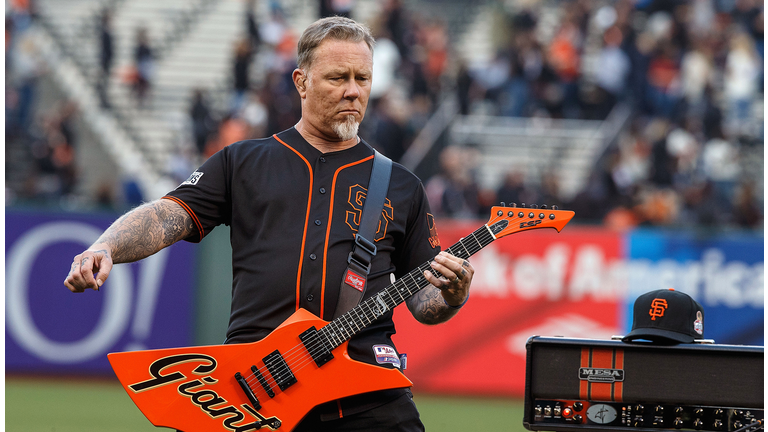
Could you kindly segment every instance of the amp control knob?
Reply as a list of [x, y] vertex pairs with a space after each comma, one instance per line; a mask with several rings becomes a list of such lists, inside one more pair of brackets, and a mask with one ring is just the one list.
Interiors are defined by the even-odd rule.
[[696, 419], [693, 423], [694, 428], [697, 430], [701, 430], [703, 427], [703, 421], [700, 419]]
[[573, 421], [576, 423], [581, 424], [583, 420], [583, 417], [580, 415], [576, 415], [573, 417]]
[[676, 417], [673, 423], [673, 424], [676, 429], [681, 429], [683, 426], [683, 421], [680, 417]]
[[578, 401], [573, 404], [573, 408], [576, 412], [580, 412], [583, 408], [583, 403]]

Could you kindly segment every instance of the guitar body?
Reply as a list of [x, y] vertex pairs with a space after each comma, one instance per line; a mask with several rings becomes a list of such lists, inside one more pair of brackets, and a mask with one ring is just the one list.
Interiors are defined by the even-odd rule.
[[[334, 358], [318, 368], [298, 336], [314, 325], [318, 330], [329, 323], [301, 308], [264, 339], [253, 343], [180, 348], [114, 353], [107, 356], [119, 380], [133, 401], [154, 426], [180, 429], [185, 432], [231, 431], [244, 432], [261, 428], [291, 431], [313, 407], [322, 403], [357, 394], [386, 389], [409, 387], [413, 384], [398, 370], [375, 366], [351, 359], [347, 353], [347, 340], [331, 351]], [[277, 351], [282, 355], [296, 382], [281, 390], [262, 359]], [[244, 376], [253, 376], [251, 370], [252, 364], [263, 371], [265, 380], [273, 390], [273, 396], [269, 396], [256, 378], [248, 379], [262, 408], [257, 411], [234, 376], [239, 372]], [[270, 420], [269, 425], [253, 424], [264, 419]]]

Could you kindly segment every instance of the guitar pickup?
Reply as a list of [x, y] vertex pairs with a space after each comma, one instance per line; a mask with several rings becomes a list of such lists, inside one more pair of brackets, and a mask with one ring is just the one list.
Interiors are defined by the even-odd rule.
[[333, 354], [327, 348], [320, 338], [318, 332], [314, 326], [313, 326], [298, 336], [318, 367], [322, 366], [329, 361], [334, 358]]
[[254, 364], [251, 368], [253, 373], [270, 398], [274, 398], [275, 394], [273, 390], [264, 377]]
[[263, 358], [264, 363], [280, 389], [284, 391], [289, 387], [297, 382], [296, 378], [290, 369], [285, 360], [278, 350], [276, 350]]

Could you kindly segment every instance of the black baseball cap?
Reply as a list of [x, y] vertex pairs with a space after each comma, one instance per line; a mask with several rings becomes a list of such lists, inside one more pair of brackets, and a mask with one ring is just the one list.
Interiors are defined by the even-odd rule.
[[640, 339], [651, 341], [658, 344], [692, 343], [696, 339], [703, 339], [703, 326], [704, 312], [702, 306], [688, 295], [670, 288], [648, 292], [638, 297], [634, 304], [634, 311], [632, 331], [622, 338], [622, 342], [633, 342]]

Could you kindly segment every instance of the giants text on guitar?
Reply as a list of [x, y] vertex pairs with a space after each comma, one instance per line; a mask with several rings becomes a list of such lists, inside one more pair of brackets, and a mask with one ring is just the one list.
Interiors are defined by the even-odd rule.
[[[322, 403], [357, 394], [386, 389], [408, 387], [413, 384], [398, 370], [380, 367], [352, 360], [347, 353], [348, 340], [363, 328], [429, 284], [422, 274], [428, 269], [437, 275], [428, 261], [331, 322], [324, 321], [304, 309], [299, 309], [264, 339], [254, 343], [165, 349], [108, 354], [109, 360], [121, 383], [134, 402], [154, 426], [180, 429], [187, 432], [233, 431], [242, 432], [258, 430], [265, 427], [269, 430], [292, 430], [313, 407]], [[490, 221], [449, 248], [447, 252], [465, 260], [498, 238], [521, 231], [549, 227], [560, 231], [574, 216], [575, 212], [553, 209], [506, 207], [492, 207]]]

